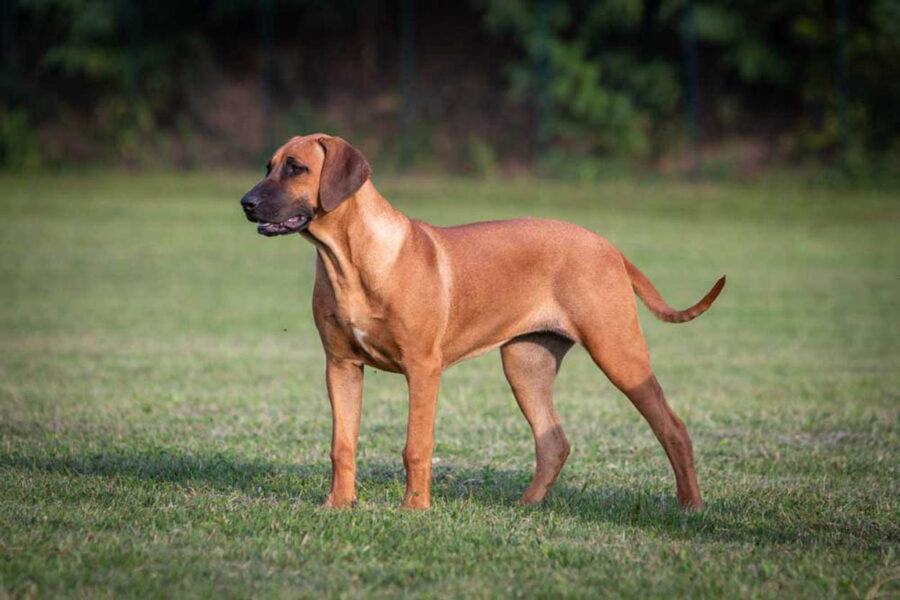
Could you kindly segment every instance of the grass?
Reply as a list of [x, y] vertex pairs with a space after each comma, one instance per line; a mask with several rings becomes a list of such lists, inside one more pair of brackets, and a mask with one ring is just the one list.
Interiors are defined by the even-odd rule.
[[406, 396], [402, 377], [368, 370], [360, 445], [359, 508], [335, 513], [319, 507], [328, 490], [330, 418], [323, 380], [324, 362], [310, 312], [314, 250], [299, 238], [263, 239], [240, 216], [236, 200], [254, 181], [253, 174], [138, 175], [1, 176], [0, 282], [0, 597], [298, 597], [325, 596], [516, 597], [896, 597], [900, 590], [900, 439], [898, 391], [900, 387], [900, 195], [885, 192], [834, 190], [775, 180], [750, 185], [615, 181], [593, 187], [530, 181], [376, 180], [383, 193], [408, 214], [440, 225], [525, 214], [568, 219], [598, 231], [619, 246], [677, 307], [694, 303], [723, 272], [729, 287], [708, 314], [685, 326], [663, 325], [640, 309], [659, 380], [693, 436], [705, 511], [687, 516], [674, 508], [674, 480], [661, 448], [637, 413], [578, 348], [567, 358], [557, 384], [557, 406], [574, 450], [555, 488], [541, 506], [523, 508], [513, 503], [529, 482], [534, 457], [530, 433], [506, 385], [496, 352], [453, 368], [444, 377], [438, 415], [433, 509], [426, 513], [400, 511]]

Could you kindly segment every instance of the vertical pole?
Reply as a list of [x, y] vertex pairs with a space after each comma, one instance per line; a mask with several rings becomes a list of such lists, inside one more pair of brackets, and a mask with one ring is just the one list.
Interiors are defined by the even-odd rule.
[[365, 94], [370, 94], [378, 78], [379, 57], [378, 52], [378, 32], [380, 7], [380, 0], [360, 0], [360, 27], [359, 36], [360, 89]]
[[698, 174], [700, 161], [699, 152], [699, 139], [700, 135], [699, 114], [699, 56], [694, 23], [694, 0], [687, 0], [686, 10], [684, 18], [683, 31], [685, 82], [685, 113], [690, 146], [690, 155], [689, 174], [694, 175]]
[[125, 92], [128, 104], [130, 123], [130, 131], [118, 141], [119, 151], [123, 158], [134, 166], [140, 159], [139, 151], [140, 141], [146, 132], [142, 120], [142, 110], [146, 110], [145, 106], [141, 107], [140, 78], [140, 68], [142, 45], [142, 0], [123, 0], [124, 8], [121, 14], [124, 19], [128, 38], [128, 47], [125, 69]]
[[416, 88], [415, 84], [416, 74], [415, 35], [415, 0], [402, 0], [401, 5], [401, 87], [402, 103], [401, 126], [401, 146], [400, 165], [402, 170], [406, 170], [411, 166], [416, 150], [415, 134], [416, 114]]
[[273, 98], [274, 79], [273, 50], [274, 24], [274, 0], [260, 0], [260, 25], [259, 34], [261, 53], [261, 76], [260, 81], [261, 103], [260, 107], [262, 128], [261, 135], [261, 151], [263, 161], [267, 160], [274, 147], [275, 141], [275, 120], [273, 112], [274, 105]]
[[549, 93], [549, 53], [550, 39], [549, 22], [550, 0], [538, 0], [536, 16], [537, 32], [537, 47], [534, 55], [535, 93], [536, 139], [536, 158], [539, 159], [544, 156], [550, 144], [552, 136], [551, 114], [551, 99]]
[[835, 64], [835, 95], [837, 119], [837, 139], [840, 169], [845, 174], [849, 173], [849, 89], [848, 19], [848, 5], [847, 0], [835, 0], [836, 57]]
[[127, 67], [126, 75], [128, 90], [132, 103], [136, 103], [138, 98], [138, 88], [140, 53], [141, 51], [141, 37], [142, 29], [141, 25], [142, 11], [141, 0], [126, 0], [127, 4], [126, 9], [126, 13], [129, 41]]
[[17, 79], [15, 75], [16, 69], [16, 42], [14, 17], [15, 19], [15, 0], [2, 0], [3, 4], [2, 25], [3, 49], [3, 77], [2, 84], [6, 111], [11, 112], [15, 103], [16, 85]]

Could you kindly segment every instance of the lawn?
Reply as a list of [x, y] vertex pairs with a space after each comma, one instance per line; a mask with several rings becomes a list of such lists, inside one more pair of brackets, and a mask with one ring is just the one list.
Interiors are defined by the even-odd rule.
[[420, 514], [401, 510], [406, 397], [403, 377], [367, 369], [359, 458], [359, 507], [345, 512], [320, 508], [328, 491], [330, 422], [322, 352], [310, 315], [315, 250], [299, 237], [264, 239], [241, 216], [236, 202], [259, 174], [0, 176], [0, 597], [423, 597], [884, 597], [900, 595], [900, 193], [829, 188], [776, 177], [752, 184], [611, 181], [599, 184], [375, 178], [381, 192], [409, 215], [442, 225], [527, 214], [571, 220], [605, 235], [651, 278], [671, 304], [681, 308], [697, 301], [723, 272], [729, 276], [725, 292], [708, 313], [687, 325], [664, 325], [640, 309], [657, 376], [693, 437], [704, 511], [689, 516], [675, 509], [674, 476], [649, 427], [579, 348], [569, 354], [558, 379], [555, 402], [574, 450], [552, 493], [537, 507], [514, 504], [530, 480], [533, 458], [531, 434], [504, 380], [497, 351], [454, 367], [445, 374], [439, 403], [432, 510]]

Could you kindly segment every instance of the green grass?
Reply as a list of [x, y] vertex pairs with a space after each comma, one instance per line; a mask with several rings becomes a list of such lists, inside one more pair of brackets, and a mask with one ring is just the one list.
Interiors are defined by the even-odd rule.
[[900, 194], [810, 187], [788, 180], [745, 185], [612, 182], [594, 187], [530, 181], [375, 180], [382, 192], [407, 214], [441, 225], [526, 214], [571, 220], [604, 234], [644, 270], [674, 306], [694, 303], [723, 272], [730, 278], [725, 292], [708, 314], [685, 326], [662, 325], [640, 308], [657, 375], [693, 437], [705, 511], [689, 516], [674, 509], [674, 480], [662, 450], [638, 414], [578, 348], [566, 358], [555, 400], [574, 450], [555, 488], [541, 506], [523, 508], [513, 504], [530, 479], [534, 455], [529, 431], [506, 385], [496, 352], [453, 368], [444, 377], [439, 403], [433, 509], [423, 514], [398, 510], [404, 483], [400, 453], [404, 443], [406, 396], [403, 378], [368, 369], [359, 457], [359, 508], [334, 513], [319, 507], [328, 490], [330, 421], [322, 355], [310, 314], [314, 249], [299, 238], [264, 239], [239, 215], [237, 200], [256, 175], [2, 176], [0, 279], [0, 597], [420, 596], [883, 597], [900, 594], [900, 426], [900, 235]]

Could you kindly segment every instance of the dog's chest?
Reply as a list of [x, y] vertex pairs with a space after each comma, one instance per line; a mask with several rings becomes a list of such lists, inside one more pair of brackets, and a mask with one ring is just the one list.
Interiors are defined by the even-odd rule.
[[369, 365], [388, 370], [399, 370], [399, 365], [396, 361], [396, 357], [399, 356], [397, 345], [390, 332], [383, 324], [373, 319], [358, 318], [347, 322], [343, 328], [346, 336], [358, 354], [362, 356]]
[[367, 364], [384, 370], [395, 371], [401, 370], [398, 358], [402, 355], [391, 328], [391, 321], [386, 315], [390, 312], [388, 307], [382, 305], [356, 281], [343, 285], [323, 276], [318, 280], [314, 296], [314, 312], [317, 322], [325, 324], [323, 340], [331, 353], [360, 359]]
[[367, 364], [381, 369], [394, 371], [399, 370], [400, 366], [397, 362], [396, 357], [400, 356], [398, 345], [387, 324], [387, 320], [372, 311], [348, 310], [354, 307], [344, 307], [344, 310], [337, 310], [330, 316], [335, 329], [339, 332], [343, 347], [344, 345]]

